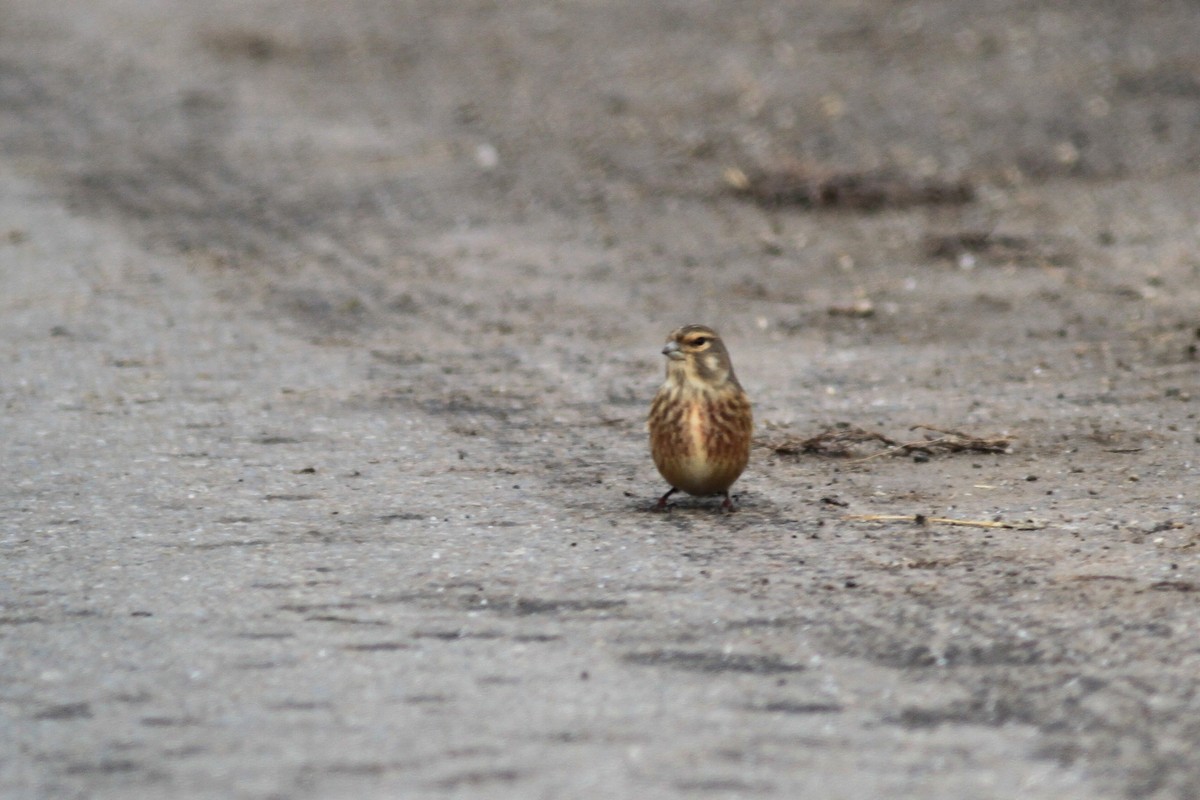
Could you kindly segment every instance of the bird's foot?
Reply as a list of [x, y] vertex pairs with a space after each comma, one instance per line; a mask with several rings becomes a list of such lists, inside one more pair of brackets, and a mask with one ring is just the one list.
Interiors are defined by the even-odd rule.
[[653, 509], [657, 512], [663, 512], [669, 510], [668, 500], [672, 494], [679, 490], [673, 487], [660, 498]]

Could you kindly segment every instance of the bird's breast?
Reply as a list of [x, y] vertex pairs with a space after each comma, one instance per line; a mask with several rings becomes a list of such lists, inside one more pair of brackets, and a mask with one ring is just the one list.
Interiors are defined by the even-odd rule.
[[696, 495], [724, 491], [739, 475], [748, 461], [752, 431], [752, 420], [749, 402], [740, 390], [721, 395], [703, 391], [690, 391], [676, 387], [664, 387], [651, 410], [650, 426], [652, 455], [660, 471], [672, 485]]

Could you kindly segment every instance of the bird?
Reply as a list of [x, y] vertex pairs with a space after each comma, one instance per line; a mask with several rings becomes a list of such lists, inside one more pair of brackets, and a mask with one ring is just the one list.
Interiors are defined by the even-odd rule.
[[722, 509], [733, 512], [735, 508], [728, 490], [742, 473], [749, 460], [753, 428], [751, 402], [737, 379], [726, 347], [715, 330], [705, 325], [689, 324], [671, 331], [661, 352], [666, 358], [666, 379], [652, 401], [647, 423], [651, 453], [658, 471], [671, 487], [654, 506], [658, 510], [666, 510], [669, 496], [680, 490], [695, 496], [723, 495]]

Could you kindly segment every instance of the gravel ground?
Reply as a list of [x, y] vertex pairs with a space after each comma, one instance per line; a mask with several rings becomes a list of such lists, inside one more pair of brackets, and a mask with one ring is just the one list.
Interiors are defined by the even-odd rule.
[[[1200, 795], [1200, 603], [1196, 485], [1200, 265], [1196, 191], [1200, 151], [1200, 17], [1191, 3], [1106, 2], [1060, 11], [1020, 2], [486, 2], [327, 2], [0, 1], [0, 465], [0, 794], [12, 798], [639, 797], [1195, 798]], [[686, 321], [719, 327], [754, 403], [760, 436], [733, 515], [686, 496], [667, 514], [649, 511], [664, 488], [647, 454], [643, 415], [662, 375], [663, 337]], [[923, 425], [965, 434], [941, 447]]]

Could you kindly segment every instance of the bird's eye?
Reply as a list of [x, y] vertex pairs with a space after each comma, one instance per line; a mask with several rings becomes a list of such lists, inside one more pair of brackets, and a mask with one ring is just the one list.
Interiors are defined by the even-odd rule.
[[698, 347], [703, 345], [709, 342], [709, 338], [702, 336], [694, 338], [691, 342], [692, 346]]

